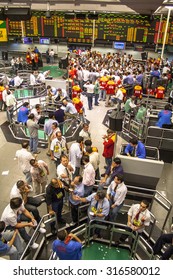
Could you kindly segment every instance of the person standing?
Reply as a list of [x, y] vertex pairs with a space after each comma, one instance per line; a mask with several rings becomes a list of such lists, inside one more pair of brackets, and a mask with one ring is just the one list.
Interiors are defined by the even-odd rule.
[[42, 160], [31, 159], [30, 162], [31, 168], [30, 170], [33, 183], [33, 187], [35, 194], [45, 193], [45, 188], [47, 184], [47, 177], [49, 174], [49, 172], [48, 165]]
[[71, 183], [69, 191], [70, 191], [69, 199], [71, 211], [72, 222], [73, 221], [70, 225], [73, 225], [77, 223], [79, 219], [78, 214], [78, 208], [80, 204], [80, 202], [75, 199], [77, 195], [77, 197], [83, 197], [84, 195], [84, 186], [82, 182], [83, 180], [82, 176], [79, 175], [79, 176], [74, 177], [73, 181]]
[[17, 114], [17, 120], [19, 123], [26, 124], [26, 123], [28, 119], [29, 111], [29, 102], [24, 102], [22, 106], [20, 108]]
[[89, 125], [86, 123], [83, 124], [83, 129], [79, 132], [79, 136], [83, 137], [83, 142], [85, 142], [87, 140], [91, 140], [91, 133], [89, 131]]
[[100, 78], [97, 78], [97, 79], [94, 85], [94, 93], [95, 101], [94, 105], [97, 106], [99, 106], [98, 99], [99, 99], [100, 89], [100, 82], [99, 84]]
[[84, 191], [84, 195], [85, 197], [91, 194], [92, 192], [95, 181], [95, 171], [93, 166], [90, 162], [89, 156], [87, 155], [86, 155], [82, 157], [82, 161], [84, 165], [83, 176]]
[[94, 93], [94, 89], [95, 85], [91, 82], [93, 81], [89, 81], [82, 86], [85, 88], [86, 88], [86, 92], [88, 101], [88, 109], [91, 110], [92, 110], [93, 107], [92, 106], [93, 99]]
[[[145, 200], [142, 200], [140, 204], [133, 204], [130, 208], [128, 212], [128, 219], [127, 226], [128, 226], [130, 231], [138, 232], [138, 234], [141, 234], [145, 228], [145, 227], [150, 225], [151, 219], [150, 211], [148, 210], [149, 204], [149, 202]], [[126, 234], [122, 234], [124, 235], [121, 235], [119, 240], [116, 243], [116, 245], [118, 245], [126, 240], [128, 236]]]
[[22, 149], [16, 151], [16, 155], [14, 156], [18, 159], [18, 163], [19, 167], [22, 171], [25, 176], [27, 183], [30, 184], [32, 183], [32, 180], [30, 170], [30, 160], [35, 158], [33, 156], [28, 150], [29, 146], [29, 142], [27, 140], [22, 142]]
[[55, 53], [53, 49], [51, 49], [50, 53], [49, 51], [50, 63], [51, 65], [54, 64], [54, 59]]
[[7, 110], [7, 118], [9, 122], [11, 122], [13, 118], [13, 114], [14, 108], [17, 103], [17, 101], [15, 97], [12, 92], [13, 91], [7, 90], [6, 102]]
[[107, 135], [105, 135], [102, 137], [104, 140], [103, 144], [104, 148], [102, 156], [105, 157], [106, 169], [110, 167], [112, 163], [112, 159], [114, 151], [114, 147], [116, 139], [116, 134], [110, 129], [107, 130]]
[[40, 150], [39, 152], [37, 148], [38, 146], [38, 134], [39, 126], [35, 121], [35, 117], [33, 113], [32, 113], [28, 116], [27, 125], [29, 131], [30, 139], [30, 149], [31, 153], [36, 154], [40, 153]]
[[[46, 201], [48, 209], [48, 213], [52, 216], [52, 215], [56, 214], [56, 218], [58, 223], [66, 223], [66, 221], [62, 218], [63, 200], [65, 194], [62, 182], [59, 179], [53, 178], [48, 186], [47, 185], [46, 192]], [[51, 222], [51, 230], [52, 234], [55, 234], [56, 230], [54, 221], [52, 224]]]
[[44, 131], [47, 136], [48, 140], [48, 148], [47, 155], [50, 156], [51, 154], [50, 145], [51, 147], [51, 140], [52, 128], [52, 124], [56, 122], [58, 125], [58, 123], [55, 119], [54, 113], [52, 112], [50, 112], [49, 115], [49, 119], [45, 122], [44, 127]]
[[53, 252], [56, 252], [56, 256], [61, 260], [80, 260], [82, 256], [82, 243], [81, 241], [75, 234], [71, 233], [68, 234], [66, 230], [60, 230], [57, 235], [58, 239], [54, 241], [53, 240], [52, 248]]
[[57, 167], [60, 163], [60, 159], [62, 155], [67, 155], [69, 150], [68, 147], [67, 142], [66, 144], [66, 139], [59, 130], [56, 134], [56, 138], [53, 139], [51, 143], [50, 149], [51, 155], [51, 159], [54, 160], [55, 160], [56, 166]]
[[122, 207], [127, 193], [127, 188], [125, 184], [124, 183], [123, 177], [121, 174], [117, 174], [114, 179], [108, 187], [107, 192], [107, 197], [110, 203], [110, 221], [115, 222], [117, 217], [118, 213]]
[[71, 163], [75, 168], [75, 170], [73, 176], [74, 177], [79, 175], [80, 174], [81, 160], [81, 159], [83, 155], [83, 149], [84, 151], [83, 142], [83, 137], [79, 136], [76, 141], [76, 143], [72, 143], [71, 147], [70, 145], [69, 154], [69, 159]]
[[64, 185], [65, 189], [68, 191], [70, 185], [72, 180], [72, 172], [74, 172], [74, 168], [73, 167], [69, 162], [69, 160], [67, 156], [66, 155], [62, 155], [60, 159], [61, 163], [57, 166], [57, 176], [61, 181]]
[[61, 131], [62, 135], [64, 135], [63, 127], [65, 119], [65, 114], [64, 110], [60, 107], [62, 106], [61, 104], [57, 104], [57, 106], [56, 110], [54, 114], [55, 115], [55, 119], [59, 124], [59, 128]]
[[171, 120], [172, 116], [172, 109], [170, 105], [171, 104], [167, 104], [167, 106], [166, 104], [164, 110], [161, 110], [158, 115], [158, 120], [156, 124], [156, 126], [160, 127], [161, 129], [166, 123], [166, 125], [170, 125], [172, 124]]

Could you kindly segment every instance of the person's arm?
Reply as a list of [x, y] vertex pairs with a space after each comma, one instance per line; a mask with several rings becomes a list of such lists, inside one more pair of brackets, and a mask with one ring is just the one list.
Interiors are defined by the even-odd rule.
[[127, 156], [131, 156], [131, 148], [130, 144], [128, 144], [125, 149], [124, 152]]
[[70, 238], [73, 239], [78, 242], [81, 243], [83, 242], [75, 235], [76, 234], [71, 233], [70, 232], [68, 236], [72, 237]]
[[28, 218], [30, 219], [33, 224], [35, 224], [35, 222], [36, 222], [34, 218], [29, 211], [25, 208], [22, 212], [22, 214], [23, 214]]
[[15, 231], [14, 229], [14, 233], [10, 241], [7, 242], [9, 243], [7, 243], [10, 248], [14, 243], [16, 237], [18, 233], [18, 232], [17, 228]]
[[130, 228], [132, 226], [131, 219], [131, 215], [128, 215], [128, 220], [127, 224]]
[[44, 161], [44, 168], [46, 169], [47, 173], [48, 176], [49, 174], [49, 170], [48, 166]]

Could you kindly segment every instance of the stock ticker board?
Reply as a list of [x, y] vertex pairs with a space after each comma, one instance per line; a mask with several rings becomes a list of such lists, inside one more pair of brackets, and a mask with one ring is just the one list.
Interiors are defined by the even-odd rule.
[[[158, 35], [159, 27], [160, 26], [159, 38], [158, 43], [162, 44], [166, 25], [166, 18], [164, 18], [160, 24], [160, 17], [158, 16], [153, 19], [155, 20], [150, 20], [149, 16], [141, 15], [131, 15], [123, 14], [125, 15], [111, 14], [99, 14], [98, 20], [95, 20], [95, 24], [93, 25], [93, 20], [87, 18], [85, 19], [66, 19], [63, 13], [55, 14], [49, 19], [45, 17], [43, 12], [37, 12], [30, 20], [23, 22], [7, 21], [7, 32], [8, 36], [22, 36], [22, 35], [31, 37], [40, 36], [60, 38], [66, 38], [68, 42], [75, 43], [91, 43], [93, 35], [94, 33], [94, 39], [102, 40], [119, 41], [138, 43], [156, 43]], [[166, 41], [166, 44], [173, 45], [173, 20], [171, 17], [169, 24]], [[95, 26], [94, 31], [93, 26]]]

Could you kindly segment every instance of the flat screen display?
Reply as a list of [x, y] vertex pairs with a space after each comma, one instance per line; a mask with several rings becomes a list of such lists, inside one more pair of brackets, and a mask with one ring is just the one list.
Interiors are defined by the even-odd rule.
[[24, 44], [33, 44], [33, 38], [29, 37], [23, 37], [23, 39], [22, 39]]
[[50, 44], [50, 38], [40, 38], [39, 41], [40, 44], [48, 44], [46, 45]]
[[113, 48], [119, 50], [124, 50], [126, 45], [126, 43], [124, 42], [113, 42]]

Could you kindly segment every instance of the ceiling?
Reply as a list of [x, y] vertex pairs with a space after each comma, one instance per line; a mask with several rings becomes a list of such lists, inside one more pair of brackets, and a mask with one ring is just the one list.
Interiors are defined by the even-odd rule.
[[173, 0], [115, 0], [70, 0], [13, 0], [0, 0], [0, 7], [31, 7], [32, 10], [42, 10], [47, 11], [45, 10], [56, 11], [71, 11], [80, 12], [84, 11], [84, 12], [88, 11], [93, 12], [91, 11], [102, 12], [125, 13], [134, 13], [151, 15], [155, 13], [160, 14], [162, 13], [166, 15], [168, 10], [164, 6], [173, 5]]

